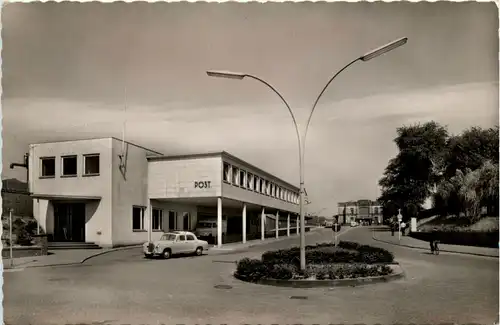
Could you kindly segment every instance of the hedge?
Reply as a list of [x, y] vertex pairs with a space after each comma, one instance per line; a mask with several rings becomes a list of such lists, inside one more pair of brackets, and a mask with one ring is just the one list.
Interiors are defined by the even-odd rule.
[[[342, 241], [336, 246], [332, 243], [324, 243], [312, 246], [306, 246], [306, 263], [311, 264], [353, 263], [363, 263], [367, 264], [384, 263], [390, 263], [394, 261], [394, 255], [385, 249], [360, 244], [353, 242], [348, 242]], [[262, 261], [265, 265], [270, 266], [277, 264], [286, 265], [292, 265], [297, 266], [300, 262], [300, 251], [299, 247], [294, 247], [289, 249], [265, 252], [262, 256]]]
[[250, 282], [256, 282], [262, 279], [276, 279], [280, 280], [301, 279], [314, 278], [318, 280], [327, 280], [355, 278], [361, 277], [380, 276], [391, 274], [393, 271], [389, 266], [385, 265], [349, 264], [340, 264], [308, 265], [305, 272], [301, 272], [297, 265], [287, 264], [281, 264], [273, 265], [265, 264], [262, 260], [244, 258], [238, 262], [236, 274], [240, 277]]
[[[490, 232], [458, 231], [437, 231], [433, 234], [444, 244], [459, 245], [470, 246], [483, 247], [498, 248], [499, 236], [499, 232]], [[430, 241], [429, 240], [431, 236], [431, 232], [413, 232], [409, 235], [414, 238], [426, 241]]]

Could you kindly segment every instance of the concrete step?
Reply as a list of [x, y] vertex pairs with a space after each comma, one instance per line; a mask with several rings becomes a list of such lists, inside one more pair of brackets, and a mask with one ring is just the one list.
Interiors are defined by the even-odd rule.
[[48, 250], [57, 250], [78, 249], [99, 249], [101, 248], [97, 245], [93, 243], [75, 242], [49, 242], [48, 245]]

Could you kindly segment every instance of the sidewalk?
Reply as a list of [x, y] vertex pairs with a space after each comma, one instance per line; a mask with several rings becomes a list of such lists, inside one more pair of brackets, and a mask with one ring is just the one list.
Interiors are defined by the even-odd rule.
[[[214, 247], [210, 247], [208, 254], [211, 255], [216, 255], [229, 254], [237, 252], [242, 251], [249, 248], [266, 245], [285, 240], [289, 239], [293, 239], [298, 237], [298, 233], [290, 233], [289, 237], [285, 235], [278, 238], [267, 238], [263, 241], [260, 239], [250, 240], [243, 244], [242, 242], [224, 244], [221, 248]], [[306, 237], [311, 234], [315, 233], [317, 230], [324, 229], [320, 227], [312, 228], [310, 231], [305, 233]]]
[[[387, 227], [387, 231], [383, 228], [373, 230], [373, 239], [377, 241], [400, 246], [418, 249], [430, 250], [429, 243], [424, 241], [413, 238], [409, 236], [401, 236], [401, 242], [396, 231], [393, 237]], [[478, 247], [472, 246], [453, 245], [440, 243], [439, 246], [441, 252], [447, 252], [464, 254], [471, 255], [493, 257], [499, 258], [499, 249], [497, 248]]]
[[11, 267], [9, 258], [2, 259], [3, 269], [10, 269], [15, 268], [17, 269], [39, 267], [58, 266], [81, 264], [88, 259], [96, 256], [115, 251], [140, 247], [137, 245], [135, 246], [130, 246], [111, 249], [83, 249], [61, 250], [50, 251], [51, 255], [39, 256], [21, 257], [13, 259], [13, 267]]

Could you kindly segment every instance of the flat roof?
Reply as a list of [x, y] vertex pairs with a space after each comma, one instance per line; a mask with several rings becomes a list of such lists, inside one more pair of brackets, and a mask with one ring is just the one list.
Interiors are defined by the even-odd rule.
[[210, 158], [215, 157], [228, 158], [232, 160], [248, 167], [255, 170], [264, 176], [276, 179], [295, 190], [301, 190], [297, 186], [290, 183], [255, 166], [225, 151], [220, 151], [216, 152], [212, 152], [193, 154], [179, 155], [165, 156], [147, 157], [148, 161], [170, 161], [188, 159], [195, 159]]
[[115, 137], [111, 136], [112, 137], [105, 137], [85, 138], [78, 139], [66, 140], [51, 141], [43, 142], [33, 143], [30, 145], [48, 144], [57, 143], [70, 142], [85, 141], [96, 140], [107, 139], [111, 139], [122, 142], [122, 141], [128, 144], [142, 149], [158, 155], [163, 156], [163, 154], [157, 151], [142, 146], [128, 141], [124, 141]]

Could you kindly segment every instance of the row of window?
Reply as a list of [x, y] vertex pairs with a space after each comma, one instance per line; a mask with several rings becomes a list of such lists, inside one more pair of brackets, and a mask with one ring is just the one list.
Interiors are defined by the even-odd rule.
[[[100, 169], [100, 159], [99, 154], [88, 154], [83, 156], [83, 170], [82, 174], [85, 176], [95, 176], [99, 175]], [[78, 156], [76, 155], [61, 156], [61, 176], [68, 177], [74, 177], [78, 175]], [[45, 178], [51, 178], [56, 176], [56, 157], [40, 157], [40, 177]]]
[[[373, 209], [373, 213], [375, 214], [379, 214], [379, 209], [380, 208], [376, 207]], [[355, 212], [357, 212], [354, 208], [350, 208], [350, 214], [355, 214]]]
[[272, 182], [230, 164], [224, 162], [223, 169], [223, 181], [230, 184], [252, 191], [288, 202], [290, 203], [299, 204], [299, 194], [275, 184]]
[[[133, 217], [132, 228], [135, 231], [141, 231], [146, 230], [146, 223], [145, 218], [146, 208], [144, 207], [134, 206], [132, 216]], [[152, 230], [164, 230], [164, 210], [156, 208], [152, 208]], [[172, 230], [177, 228], [177, 218], [178, 214], [177, 211], [168, 211], [168, 229]], [[187, 230], [191, 229], [190, 218], [189, 212], [183, 212], [182, 217], [183, 229]]]

